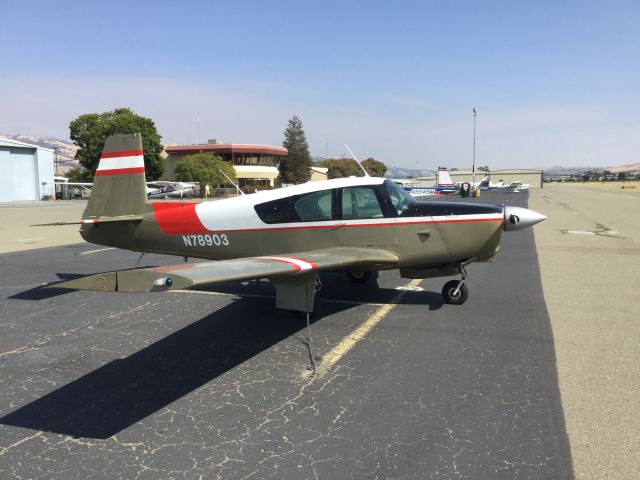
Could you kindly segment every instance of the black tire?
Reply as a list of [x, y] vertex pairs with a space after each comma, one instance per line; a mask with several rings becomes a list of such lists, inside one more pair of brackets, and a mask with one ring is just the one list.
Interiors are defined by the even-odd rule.
[[358, 284], [362, 284], [367, 283], [370, 279], [373, 273], [369, 272], [347, 272], [347, 276], [351, 283]]
[[459, 283], [459, 280], [451, 280], [445, 284], [442, 290], [442, 295], [444, 299], [445, 303], [456, 305], [461, 305], [465, 303], [468, 298], [468, 290], [467, 285], [463, 283], [460, 288], [457, 295], [454, 296], [453, 293], [456, 289]]

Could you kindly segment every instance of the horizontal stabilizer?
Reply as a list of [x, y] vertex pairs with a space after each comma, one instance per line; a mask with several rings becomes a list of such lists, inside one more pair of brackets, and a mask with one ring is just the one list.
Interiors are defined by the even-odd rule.
[[104, 223], [123, 222], [138, 222], [143, 220], [143, 215], [122, 215], [120, 216], [106, 216], [95, 218], [81, 220], [69, 222], [59, 222], [39, 224], [29, 225], [32, 226], [50, 226], [73, 225], [98, 224]]

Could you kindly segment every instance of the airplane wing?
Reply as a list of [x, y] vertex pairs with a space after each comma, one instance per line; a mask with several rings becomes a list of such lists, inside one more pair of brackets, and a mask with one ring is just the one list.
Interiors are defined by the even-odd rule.
[[399, 258], [389, 251], [367, 248], [339, 247], [297, 253], [288, 255], [251, 257], [219, 261], [214, 261], [108, 272], [88, 276], [48, 285], [48, 287], [103, 291], [140, 292], [161, 291], [189, 288], [195, 286], [272, 277], [296, 275], [316, 270], [348, 270], [367, 269], [372, 270], [397, 265]]

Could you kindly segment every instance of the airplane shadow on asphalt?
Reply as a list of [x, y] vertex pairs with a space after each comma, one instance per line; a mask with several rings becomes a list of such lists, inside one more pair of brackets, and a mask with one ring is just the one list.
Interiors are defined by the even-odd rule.
[[[0, 424], [44, 431], [84, 438], [106, 439], [131, 426], [285, 339], [305, 329], [305, 321], [272, 308], [266, 308], [270, 299], [242, 297], [229, 304], [137, 352], [123, 359], [115, 360], [1, 418]], [[407, 292], [401, 303], [442, 305], [441, 296], [429, 292]], [[353, 304], [323, 301], [322, 317], [353, 308]], [[368, 293], [369, 302], [381, 302], [397, 294], [396, 289], [379, 289], [373, 299]], [[240, 284], [225, 287], [244, 290]], [[266, 293], [270, 286], [258, 289]], [[340, 289], [339, 284], [327, 290]]]
[[[46, 285], [40, 285], [35, 287], [13, 295], [9, 297], [9, 299], [28, 300], [42, 300], [51, 298], [62, 295], [68, 294], [74, 292], [74, 290], [54, 287], [49, 287]], [[80, 278], [85, 275], [80, 274], [60, 273], [56, 273], [60, 281], [65, 281]]]

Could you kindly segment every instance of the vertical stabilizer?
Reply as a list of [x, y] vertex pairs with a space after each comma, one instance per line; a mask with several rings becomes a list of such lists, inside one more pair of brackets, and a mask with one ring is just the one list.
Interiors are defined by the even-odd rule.
[[445, 167], [440, 167], [438, 168], [437, 177], [437, 181], [436, 185], [438, 186], [442, 186], [453, 187], [454, 185], [450, 176], [448, 169]]
[[110, 135], [106, 140], [94, 181], [89, 201], [82, 218], [87, 219], [109, 216], [134, 215], [143, 212], [147, 201], [144, 162], [141, 133]]

